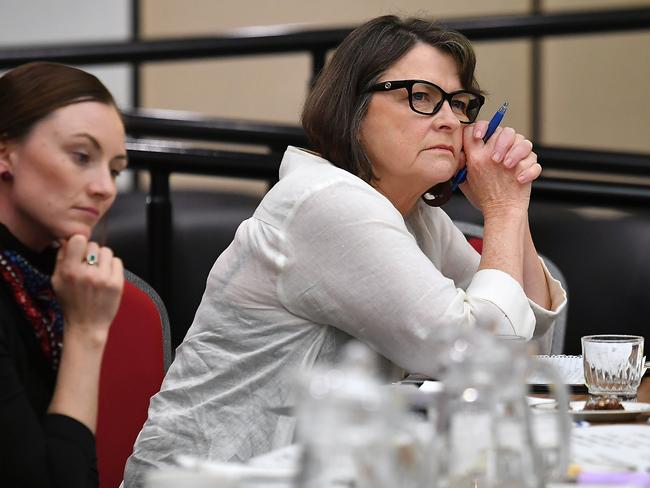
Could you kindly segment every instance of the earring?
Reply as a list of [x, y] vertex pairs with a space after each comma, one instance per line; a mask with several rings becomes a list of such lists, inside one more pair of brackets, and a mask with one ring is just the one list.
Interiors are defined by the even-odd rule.
[[9, 171], [5, 171], [1, 173], [0, 174], [0, 178], [2, 181], [9, 182], [13, 180], [13, 176], [11, 172]]

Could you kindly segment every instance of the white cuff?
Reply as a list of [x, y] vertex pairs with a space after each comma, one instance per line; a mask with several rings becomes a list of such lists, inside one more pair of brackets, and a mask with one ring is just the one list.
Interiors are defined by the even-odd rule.
[[535, 327], [535, 318], [528, 299], [519, 283], [507, 273], [494, 269], [483, 269], [476, 273], [466, 291], [471, 296], [491, 302], [502, 311], [512, 326], [512, 333], [528, 338], [532, 337]]

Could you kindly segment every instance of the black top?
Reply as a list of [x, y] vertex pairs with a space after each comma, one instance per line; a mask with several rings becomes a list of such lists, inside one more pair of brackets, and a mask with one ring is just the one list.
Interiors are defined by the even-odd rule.
[[[14, 300], [7, 284], [0, 277], [0, 486], [15, 487], [65, 487], [69, 488], [98, 486], [98, 478], [94, 437], [91, 431], [79, 421], [64, 415], [46, 413], [55, 387], [56, 375], [41, 350], [31, 326]], [[55, 262], [56, 252], [51, 248], [41, 254], [34, 253], [12, 236], [5, 227], [0, 224], [0, 247], [16, 251], [42, 272], [51, 275]]]

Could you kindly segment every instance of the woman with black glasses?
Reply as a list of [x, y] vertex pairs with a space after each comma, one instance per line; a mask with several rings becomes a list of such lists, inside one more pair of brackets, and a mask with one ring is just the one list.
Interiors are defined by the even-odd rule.
[[[499, 129], [486, 144], [482, 139], [489, 124], [475, 121], [484, 99], [474, 77], [475, 55], [466, 37], [423, 20], [385, 16], [367, 22], [348, 36], [319, 76], [305, 104], [302, 120], [313, 150], [288, 147], [280, 168], [280, 179], [263, 200], [252, 218], [242, 223], [231, 246], [218, 258], [209, 276], [203, 300], [159, 394], [152, 399], [149, 419], [138, 439], [126, 473], [127, 486], [137, 486], [143, 469], [167, 463], [173, 453], [187, 453], [222, 460], [242, 460], [292, 442], [294, 420], [272, 414], [268, 407], [293, 404], [292, 377], [296, 370], [333, 359], [342, 345], [353, 336], [367, 343], [391, 362], [408, 371], [432, 374], [442, 329], [477, 326], [502, 334], [516, 334], [530, 338], [536, 328], [546, 330], [566, 301], [565, 294], [538, 257], [529, 231], [527, 213], [532, 182], [542, 172], [530, 142], [510, 128]], [[485, 217], [483, 255], [476, 253], [442, 210], [429, 204], [445, 200], [453, 176], [466, 165], [469, 178], [460, 188]], [[429, 192], [439, 197], [423, 201], [422, 194]]]

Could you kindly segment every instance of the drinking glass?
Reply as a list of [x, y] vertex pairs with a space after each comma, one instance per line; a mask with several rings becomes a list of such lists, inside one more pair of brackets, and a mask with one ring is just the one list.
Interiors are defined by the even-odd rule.
[[608, 335], [594, 335], [581, 337], [585, 382], [591, 395], [614, 395], [623, 400], [634, 400], [643, 375], [644, 361], [644, 338], [640, 336], [606, 334]]

